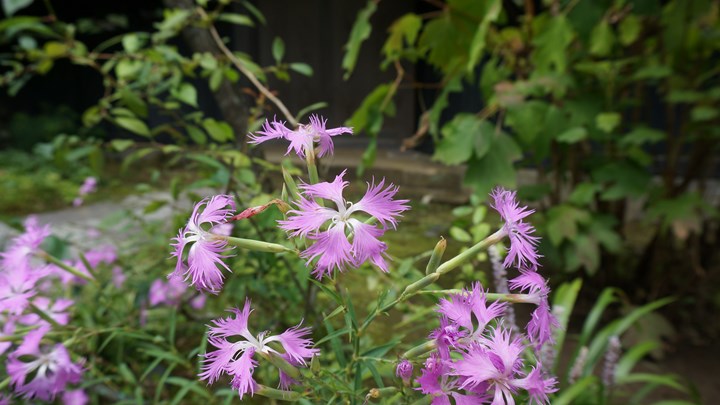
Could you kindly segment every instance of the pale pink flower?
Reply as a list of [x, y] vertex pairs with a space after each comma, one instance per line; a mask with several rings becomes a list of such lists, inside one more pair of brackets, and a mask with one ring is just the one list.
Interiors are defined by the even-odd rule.
[[[186, 280], [190, 279], [190, 284], [199, 290], [207, 291], [215, 294], [219, 292], [223, 284], [223, 278], [222, 268], [230, 272], [230, 270], [222, 260], [225, 256], [221, 254], [227, 248], [227, 242], [217, 238], [209, 229], [227, 221], [232, 216], [235, 206], [231, 196], [225, 195], [217, 195], [211, 198], [203, 200], [196, 204], [187, 225], [181, 230], [172, 245], [175, 249], [172, 255], [178, 259], [175, 270], [170, 276], [182, 277]], [[187, 256], [187, 265], [183, 259], [183, 253], [187, 244], [191, 244]]]
[[518, 289], [523, 292], [527, 291], [530, 296], [530, 300], [538, 306], [531, 315], [531, 319], [527, 325], [527, 330], [530, 340], [538, 347], [542, 346], [545, 342], [552, 341], [553, 330], [559, 327], [559, 322], [552, 313], [548, 300], [548, 296], [550, 291], [545, 279], [538, 273], [534, 271], [525, 269], [520, 269], [520, 275], [509, 282], [509, 286], [513, 289]]
[[498, 187], [491, 194], [495, 202], [491, 206], [499, 213], [505, 222], [502, 228], [510, 240], [510, 248], [508, 248], [508, 253], [504, 261], [504, 266], [507, 267], [514, 263], [516, 267], [529, 267], [533, 269], [537, 268], [539, 255], [537, 249], [540, 238], [532, 235], [536, 230], [533, 226], [523, 221], [523, 219], [535, 211], [524, 207], [520, 207], [516, 197], [516, 192], [508, 191], [502, 188]]
[[257, 144], [274, 139], [284, 139], [290, 142], [287, 150], [286, 155], [293, 151], [301, 158], [305, 158], [307, 151], [314, 149], [315, 142], [318, 144], [318, 156], [321, 157], [333, 153], [334, 148], [332, 137], [343, 134], [352, 134], [352, 128], [342, 127], [327, 129], [326, 124], [327, 120], [312, 114], [309, 120], [309, 124], [300, 124], [297, 130], [292, 130], [286, 127], [284, 122], [281, 122], [274, 119], [271, 124], [267, 119], [261, 131], [257, 131], [257, 135], [249, 134], [250, 143]]
[[63, 405], [85, 405], [89, 403], [89, 399], [87, 395], [84, 390], [80, 389], [76, 389], [74, 390], [68, 390], [63, 394], [62, 399]]
[[[242, 310], [236, 308], [231, 310], [234, 316], [214, 320], [209, 329], [208, 342], [214, 346], [216, 350], [203, 354], [203, 362], [199, 376], [201, 380], [207, 380], [210, 385], [224, 373], [232, 376], [231, 387], [239, 392], [241, 400], [247, 392], [252, 396], [256, 387], [253, 377], [254, 370], [258, 363], [252, 358], [256, 352], [281, 356], [295, 366], [306, 366], [308, 360], [319, 354], [319, 350], [312, 348], [312, 341], [306, 337], [310, 332], [310, 328], [301, 328], [300, 324], [287, 330], [279, 335], [271, 336], [268, 331], [262, 332], [255, 336], [248, 330], [248, 321], [251, 313], [250, 300], [246, 299], [245, 304]], [[281, 386], [286, 386], [293, 381], [281, 373]], [[279, 352], [268, 344], [276, 341], [282, 348], [284, 352]]]
[[[38, 296], [31, 301], [37, 308], [41, 310], [57, 323], [61, 325], [67, 325], [69, 321], [69, 315], [66, 310], [74, 304], [74, 301], [70, 299], [58, 298], [53, 302], [50, 298]], [[17, 322], [27, 325], [50, 325], [47, 321], [43, 320], [40, 316], [34, 313], [29, 313], [19, 317]]]
[[35, 398], [46, 401], [52, 401], [58, 393], [65, 393], [67, 384], [79, 383], [83, 370], [81, 365], [72, 361], [66, 348], [61, 344], [40, 347], [40, 342], [49, 329], [49, 326], [43, 326], [38, 329], [29, 332], [20, 346], [8, 356], [7, 372], [10, 377], [12, 385], [16, 393], [27, 399]]
[[[377, 184], [369, 183], [366, 194], [355, 204], [343, 199], [343, 190], [348, 184], [343, 178], [345, 170], [331, 182], [301, 185], [302, 195], [297, 203], [297, 209], [288, 211], [288, 220], [279, 221], [281, 228], [289, 232], [291, 236], [307, 238], [315, 242], [301, 253], [301, 257], [308, 259], [308, 264], [318, 258], [313, 273], [319, 280], [325, 275], [330, 276], [335, 269], [343, 271], [350, 267], [358, 267], [367, 260], [385, 272], [389, 271], [385, 259], [386, 244], [379, 239], [390, 225], [394, 228], [401, 213], [409, 208], [406, 204], [407, 200], [393, 200], [398, 188], [391, 184], [384, 189], [384, 179]], [[371, 225], [355, 217], [363, 215], [367, 218], [374, 217], [379, 225]], [[320, 205], [315, 199], [324, 199], [334, 204], [335, 208]]]

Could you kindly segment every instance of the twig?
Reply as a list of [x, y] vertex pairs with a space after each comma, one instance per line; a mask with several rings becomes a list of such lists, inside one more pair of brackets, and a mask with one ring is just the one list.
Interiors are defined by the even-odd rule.
[[[223, 41], [214, 25], [210, 22], [208, 29], [219, 48], [238, 70], [250, 80], [253, 85], [279, 109], [291, 125], [294, 127], [298, 124], [295, 118], [281, 100], [280, 100], [261, 83], [258, 79], [232, 52], [225, 44]], [[202, 8], [199, 7], [196, 9], [203, 19], [207, 19], [208, 15]]]

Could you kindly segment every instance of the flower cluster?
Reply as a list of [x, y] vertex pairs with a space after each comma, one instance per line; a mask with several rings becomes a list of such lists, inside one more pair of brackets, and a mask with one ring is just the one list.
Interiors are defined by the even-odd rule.
[[[210, 385], [224, 373], [232, 377], [231, 385], [233, 389], [237, 390], [241, 398], [248, 393], [252, 396], [257, 387], [253, 374], [258, 362], [254, 358], [255, 354], [280, 357], [295, 367], [306, 366], [308, 361], [313, 357], [318, 355], [319, 350], [312, 348], [313, 342], [306, 337], [310, 332], [310, 327], [301, 328], [299, 324], [288, 329], [280, 335], [269, 335], [267, 331], [254, 335], [248, 330], [248, 320], [252, 311], [250, 299], [246, 299], [245, 304], [242, 310], [236, 308], [231, 310], [234, 316], [214, 320], [208, 331], [208, 342], [218, 349], [204, 354], [200, 375], [201, 380], [207, 380]], [[281, 388], [285, 389], [298, 382], [281, 370], [279, 374]], [[271, 346], [271, 342], [276, 342], [282, 349], [282, 353]]]
[[[177, 260], [175, 271], [168, 276], [186, 279], [190, 279], [190, 284], [199, 290], [217, 294], [221, 288], [224, 280], [222, 269], [231, 272], [222, 259], [226, 257], [222, 253], [227, 249], [227, 241], [217, 236], [222, 234], [211, 232], [214, 227], [221, 227], [232, 216], [235, 209], [235, 203], [229, 195], [217, 195], [203, 200], [194, 206], [190, 219], [185, 227], [181, 228], [173, 246], [175, 250], [172, 254]], [[185, 249], [190, 244], [186, 260], [182, 257]], [[223, 228], [223, 233], [227, 233]]]
[[[279, 221], [281, 228], [289, 232], [290, 236], [307, 238], [315, 242], [311, 246], [301, 253], [301, 257], [308, 259], [308, 264], [318, 258], [313, 274], [320, 280], [324, 275], [330, 276], [335, 269], [343, 271], [350, 267], [358, 267], [368, 260], [383, 271], [387, 272], [387, 263], [385, 259], [386, 244], [379, 239], [389, 227], [396, 227], [398, 216], [409, 208], [407, 200], [393, 200], [398, 188], [391, 184], [386, 187], [384, 179], [377, 184], [369, 183], [365, 195], [356, 203], [349, 202], [343, 196], [343, 191], [349, 182], [343, 180], [345, 170], [331, 182], [301, 185], [301, 195], [297, 203], [297, 209], [289, 211], [287, 220]], [[355, 217], [359, 214], [376, 220], [378, 225], [365, 222]], [[319, 203], [317, 199], [323, 199], [335, 205], [335, 209]]]
[[54, 325], [67, 325], [70, 317], [67, 311], [73, 304], [73, 300], [61, 298], [54, 300], [42, 295], [43, 288], [48, 291], [50, 280], [57, 275], [53, 266], [43, 264], [35, 255], [41, 254], [40, 246], [50, 234], [49, 226], [40, 226], [35, 217], [29, 217], [25, 223], [25, 232], [11, 241], [6, 251], [0, 255], [0, 319], [2, 326], [0, 336], [11, 336], [18, 326], [31, 329], [20, 344], [12, 350], [12, 341], [0, 342], [0, 354], [7, 353], [6, 369], [15, 394], [27, 400], [37, 399], [51, 402], [57, 394], [67, 392], [69, 384], [79, 383], [83, 371], [81, 363], [73, 362], [67, 349], [63, 344], [43, 344], [42, 341]]
[[526, 348], [520, 336], [512, 337], [510, 330], [505, 328], [499, 320], [507, 304], [496, 302], [489, 304], [480, 284], [475, 284], [471, 289], [441, 300], [438, 309], [440, 316], [440, 327], [432, 332], [430, 336], [435, 342], [437, 348], [426, 361], [420, 375], [416, 381], [419, 385], [418, 390], [433, 397], [433, 404], [449, 404], [452, 397], [457, 404], [476, 404], [490, 401], [494, 404], [514, 404], [514, 395], [521, 390], [526, 391], [531, 403], [548, 403], [548, 394], [555, 391], [556, 379], [543, 375], [542, 366], [539, 362], [528, 372], [524, 371], [526, 365], [522, 355]]
[[296, 130], [292, 130], [286, 127], [284, 122], [281, 122], [274, 119], [272, 122], [266, 120], [261, 131], [257, 131], [257, 135], [249, 134], [250, 143], [258, 144], [275, 139], [282, 139], [287, 140], [289, 144], [286, 155], [293, 151], [301, 158], [305, 158], [310, 152], [314, 150], [314, 146], [317, 142], [318, 147], [317, 156], [322, 157], [333, 153], [334, 147], [332, 137], [343, 134], [352, 134], [352, 128], [342, 127], [327, 129], [326, 126], [327, 120], [312, 114], [308, 124], [300, 124]]
[[490, 196], [494, 199], [492, 206], [501, 216], [504, 222], [502, 229], [511, 241], [503, 264], [506, 268], [517, 267], [520, 273], [518, 277], [509, 282], [510, 288], [526, 292], [532, 296], [536, 307], [527, 326], [528, 336], [539, 350], [545, 342], [552, 341], [552, 328], [558, 327], [558, 320], [552, 315], [548, 301], [549, 289], [544, 278], [537, 271], [539, 265], [538, 261], [540, 257], [536, 249], [541, 238], [534, 236], [535, 229], [531, 224], [524, 222], [525, 218], [535, 211], [521, 206], [516, 198], [516, 192], [508, 191], [497, 187]]

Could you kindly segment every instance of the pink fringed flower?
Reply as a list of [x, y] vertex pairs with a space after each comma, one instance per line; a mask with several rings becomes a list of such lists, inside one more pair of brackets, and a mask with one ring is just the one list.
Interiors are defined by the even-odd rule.
[[78, 191], [78, 195], [73, 201], [73, 206], [77, 207], [81, 205], [84, 201], [85, 196], [96, 191], [97, 181], [96, 177], [87, 177], [83, 183], [80, 187]]
[[545, 342], [552, 341], [552, 334], [554, 329], [559, 327], [559, 322], [551, 312], [548, 297], [550, 290], [544, 278], [536, 272], [525, 269], [520, 269], [521, 274], [509, 282], [509, 286], [513, 289], [518, 289], [523, 292], [527, 291], [533, 301], [537, 306], [533, 312], [527, 326], [528, 335], [531, 341], [538, 346], [542, 346]]
[[50, 234], [50, 229], [49, 225], [39, 226], [37, 218], [33, 216], [29, 216], [24, 222], [25, 232], [12, 240], [4, 253], [0, 253], [0, 270], [4, 269], [10, 271], [15, 271], [30, 269], [33, 255], [38, 249], [43, 242]]
[[402, 379], [406, 383], [408, 383], [412, 375], [413, 371], [413, 366], [411, 362], [406, 359], [402, 359], [398, 364], [396, 368], [396, 376]]
[[[233, 389], [237, 390], [241, 398], [248, 393], [252, 396], [256, 387], [253, 377], [254, 370], [258, 363], [253, 359], [254, 353], [274, 354], [282, 357], [295, 366], [306, 366], [308, 361], [313, 357], [318, 355], [319, 350], [312, 348], [313, 342], [306, 337], [310, 332], [310, 327], [301, 328], [300, 324], [287, 330], [280, 335], [272, 336], [266, 331], [253, 336], [248, 328], [248, 320], [251, 312], [249, 299], [246, 299], [243, 309], [232, 309], [234, 317], [215, 319], [209, 329], [208, 341], [218, 349], [204, 354], [201, 369], [200, 379], [212, 384], [225, 372], [232, 377], [231, 385]], [[285, 388], [294, 381], [281, 373], [281, 387]], [[285, 350], [281, 353], [269, 346], [269, 342], [277, 342]]]
[[[227, 195], [218, 195], [211, 198], [203, 200], [196, 204], [187, 225], [181, 230], [175, 239], [176, 243], [171, 245], [176, 249], [172, 254], [177, 260], [175, 271], [169, 275], [191, 280], [190, 284], [199, 290], [217, 293], [223, 285], [223, 276], [222, 269], [231, 271], [222, 260], [225, 256], [221, 255], [227, 246], [227, 242], [217, 237], [208, 230], [224, 222], [234, 214], [235, 206], [231, 197]], [[183, 252], [188, 244], [192, 244], [189, 249], [187, 256], [187, 266], [183, 258]]]
[[48, 325], [29, 332], [20, 346], [8, 356], [7, 371], [15, 392], [27, 399], [35, 398], [46, 401], [52, 401], [57, 394], [65, 392], [67, 384], [79, 382], [83, 371], [81, 365], [72, 362], [66, 348], [61, 344], [57, 344], [51, 347], [40, 347], [40, 342], [49, 329]]
[[309, 120], [309, 124], [300, 124], [297, 130], [292, 130], [286, 127], [284, 122], [281, 122], [274, 119], [272, 123], [266, 120], [261, 131], [257, 131], [257, 135], [249, 135], [250, 139], [250, 143], [258, 144], [273, 139], [284, 139], [290, 142], [287, 150], [286, 155], [293, 151], [301, 158], [305, 158], [307, 151], [312, 150], [315, 144], [318, 143], [318, 156], [321, 157], [333, 153], [334, 148], [333, 144], [332, 137], [343, 134], [352, 134], [352, 128], [346, 127], [342, 127], [327, 129], [326, 124], [327, 120], [316, 115], [312, 115]]
[[491, 205], [501, 216], [505, 222], [503, 229], [510, 239], [510, 247], [507, 255], [503, 263], [505, 267], [509, 267], [514, 261], [516, 267], [530, 267], [534, 270], [538, 265], [538, 261], [539, 255], [536, 248], [539, 242], [540, 238], [532, 235], [535, 231], [533, 226], [523, 221], [523, 219], [535, 211], [524, 207], [520, 207], [516, 199], [516, 192], [508, 191], [502, 188], [498, 187], [490, 194], [494, 201]]
[[[308, 259], [308, 263], [318, 258], [313, 274], [319, 279], [326, 275], [330, 276], [335, 269], [343, 271], [348, 267], [358, 267], [367, 260], [387, 273], [387, 265], [384, 255], [387, 245], [379, 240], [389, 226], [396, 227], [398, 215], [409, 208], [406, 200], [393, 200], [398, 188], [391, 184], [384, 189], [384, 178], [379, 184], [369, 183], [366, 194], [355, 204], [344, 199], [342, 194], [344, 189], [348, 184], [343, 178], [345, 170], [332, 183], [324, 182], [312, 185], [308, 184], [301, 185], [302, 195], [297, 203], [297, 209], [288, 211], [288, 220], [279, 221], [281, 228], [289, 232], [291, 236], [306, 237], [316, 242], [301, 253], [301, 257]], [[364, 213], [368, 217], [374, 217], [380, 225], [369, 225], [352, 215]], [[331, 202], [335, 208], [320, 205], [316, 200], [321, 198]]]

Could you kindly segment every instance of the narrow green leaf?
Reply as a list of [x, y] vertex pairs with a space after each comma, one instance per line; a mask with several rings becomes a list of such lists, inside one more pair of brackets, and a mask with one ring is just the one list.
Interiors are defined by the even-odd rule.
[[234, 13], [221, 13], [217, 18], [217, 20], [233, 24], [246, 26], [253, 27], [254, 23], [251, 18], [246, 15], [242, 14]]
[[369, 38], [372, 30], [372, 26], [369, 21], [371, 17], [377, 9], [377, 2], [373, 0], [369, 0], [364, 8], [358, 14], [353, 26], [348, 40], [345, 46], [345, 54], [342, 61], [342, 67], [345, 71], [344, 78], [346, 81], [352, 73], [357, 62], [362, 42]]
[[283, 40], [279, 37], [275, 37], [272, 44], [272, 54], [274, 59], [277, 64], [280, 64], [282, 60], [285, 53], [285, 45]]
[[147, 125], [142, 121], [136, 118], [130, 117], [116, 117], [114, 120], [117, 125], [134, 133], [140, 135], [144, 136], [149, 137], [151, 136], [150, 131]]

